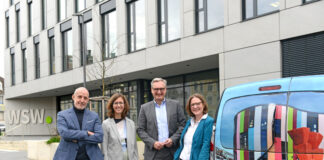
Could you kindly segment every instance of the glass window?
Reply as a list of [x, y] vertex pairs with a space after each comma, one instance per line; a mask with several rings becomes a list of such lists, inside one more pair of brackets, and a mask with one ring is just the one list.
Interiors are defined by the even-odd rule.
[[73, 69], [73, 52], [72, 37], [73, 39], [72, 34], [72, 30], [68, 30], [68, 31], [63, 32], [63, 71], [65, 71]]
[[132, 81], [134, 82], [130, 82], [129, 91], [129, 95], [128, 99], [130, 108], [129, 113], [130, 120], [131, 118], [137, 125], [138, 109], [137, 111], [138, 102], [137, 85], [136, 81]]
[[16, 42], [19, 42], [20, 40], [20, 10], [16, 10]]
[[116, 11], [113, 11], [104, 15], [103, 14], [103, 18], [104, 28], [103, 26], [104, 32], [104, 44], [103, 49], [104, 47], [103, 59], [105, 60], [111, 58], [115, 58], [113, 57], [117, 56], [117, 24], [116, 15]]
[[92, 64], [93, 62], [93, 25], [92, 21], [88, 21], [90, 22], [85, 23], [86, 35], [86, 52], [87, 64]]
[[196, 25], [196, 32], [198, 33], [207, 31], [224, 25], [224, 0], [196, 0], [196, 20], [197, 18]]
[[50, 65], [49, 67], [50, 71], [50, 75], [54, 74], [55, 72], [55, 41], [54, 36], [52, 37], [50, 37], [49, 42], [49, 55], [50, 53], [49, 58], [49, 65]]
[[67, 4], [67, 1], [65, 0], [58, 0], [58, 7], [59, 5], [58, 10], [58, 21], [60, 21], [64, 20], [67, 16], [67, 6], [66, 8]]
[[45, 29], [47, 26], [47, 0], [42, 0], [42, 9], [41, 7], [42, 11], [42, 29]]
[[86, 0], [76, 0], [76, 4], [77, 8], [76, 6], [76, 12], [79, 12], [85, 9], [86, 7]]
[[11, 84], [14, 85], [15, 85], [15, 78], [16, 80], [15, 73], [15, 54], [13, 53], [11, 53]]
[[[186, 100], [192, 95], [196, 93], [199, 93], [204, 96], [204, 97], [208, 104], [208, 113], [210, 116], [214, 116], [215, 115], [218, 108], [219, 100], [219, 95], [218, 86], [217, 88], [218, 83], [214, 82], [215, 83], [205, 84], [197, 84], [193, 86], [185, 86], [185, 100]], [[210, 85], [214, 86], [213, 89], [214, 90], [208, 90], [208, 86], [210, 86]], [[196, 86], [198, 85], [200, 89], [198, 90], [196, 90]]]
[[221, 117], [220, 138], [222, 146], [226, 148], [238, 150], [238, 157], [240, 154], [240, 149], [252, 150], [257, 151], [267, 151], [268, 147], [273, 143], [271, 137], [269, 142], [268, 140], [267, 133], [272, 133], [273, 122], [274, 110], [275, 106], [285, 106], [287, 99], [287, 93], [281, 93], [279, 94], [270, 94], [249, 96], [228, 100], [225, 104]]
[[40, 58], [39, 47], [39, 43], [36, 43], [35, 46], [35, 79], [41, 78], [40, 77]]
[[324, 107], [322, 107], [324, 100], [324, 93], [322, 92], [292, 92], [290, 95], [288, 105], [297, 109], [309, 112], [315, 112], [319, 113], [324, 114]]
[[211, 83], [219, 80], [217, 79], [218, 71], [216, 70], [211, 70], [213, 71], [201, 72], [193, 74], [188, 74], [190, 75], [185, 76], [185, 85], [193, 85], [197, 86], [198, 84], [205, 83]]
[[[185, 108], [186, 102], [189, 97], [190, 96], [195, 93], [199, 93], [203, 95], [207, 101], [208, 103], [208, 114], [212, 116], [214, 116], [218, 107], [219, 101], [219, 95], [218, 80], [217, 75], [218, 75], [217, 71], [211, 70], [213, 71], [209, 71], [191, 74], [183, 76], [179, 76], [175, 77], [167, 78], [167, 92], [166, 97], [169, 98], [174, 99], [179, 101], [185, 112]], [[208, 87], [211, 86], [213, 87]]]
[[180, 0], [159, 0], [159, 38], [159, 43], [163, 43], [174, 40], [180, 38]]
[[247, 19], [259, 16], [264, 14], [273, 12], [279, 10], [279, 6], [280, 4], [279, 0], [245, 0], [243, 6], [244, 4], [244, 14], [243, 19]]
[[146, 33], [145, 31], [146, 29], [145, 2], [144, 0], [137, 0], [139, 1], [132, 2], [128, 4], [128, 9], [127, 7], [128, 15], [128, 48], [129, 52], [133, 52], [137, 50], [145, 48], [146, 44]]
[[313, 2], [316, 1], [320, 1], [318, 0], [303, 0], [303, 3]]
[[14, 1], [15, 0], [9, 0], [9, 4], [10, 6], [13, 5]]
[[[287, 142], [288, 154], [288, 158], [294, 154], [291, 152], [298, 153], [320, 153], [316, 150], [323, 150], [324, 146], [324, 140], [321, 138], [324, 134], [324, 109], [323, 105], [324, 97], [324, 92], [292, 92], [289, 97], [288, 107], [287, 112], [287, 124], [288, 138]], [[297, 145], [308, 145], [305, 142], [312, 146], [312, 149], [303, 149]], [[313, 159], [323, 159], [323, 154], [314, 154]], [[305, 143], [299, 143], [303, 141]]]
[[[83, 35], [82, 37], [83, 33], [82, 23], [80, 24], [81, 28], [81, 42], [82, 42], [81, 46], [84, 46], [86, 51], [86, 56], [85, 54], [86, 60], [86, 64], [92, 64], [93, 62], [93, 30], [93, 25], [92, 21], [91, 21], [84, 23], [85, 29], [85, 46], [83, 41], [83, 39], [82, 41]], [[80, 61], [81, 67], [83, 64], [83, 49], [80, 53]]]
[[[10, 29], [9, 20], [9, 16], [6, 16], [6, 43], [7, 49], [10, 45]], [[8, 11], [6, 11], [6, 14], [8, 14]]]
[[22, 81], [25, 82], [27, 81], [27, 56], [26, 49], [22, 49], [22, 73], [23, 71], [22, 78], [23, 76]]
[[32, 8], [32, 1], [28, 3], [28, 36], [31, 36], [32, 34], [32, 15], [33, 17]]
[[72, 95], [66, 95], [68, 96], [63, 96], [59, 97], [60, 101], [60, 109], [61, 111], [64, 110], [71, 108], [72, 108], [73, 104]]

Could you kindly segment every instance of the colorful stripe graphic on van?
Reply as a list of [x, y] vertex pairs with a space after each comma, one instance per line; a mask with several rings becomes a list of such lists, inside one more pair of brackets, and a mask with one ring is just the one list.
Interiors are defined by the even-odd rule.
[[[234, 156], [236, 160], [243, 160], [258, 159], [266, 152], [265, 156], [261, 158], [272, 160], [297, 160], [303, 154], [299, 154], [294, 153], [294, 140], [289, 136], [288, 131], [298, 128], [306, 127], [310, 129], [311, 132], [317, 132], [324, 136], [324, 114], [320, 114], [302, 111], [293, 108], [280, 105], [270, 104], [268, 105], [262, 105], [248, 108], [238, 113], [235, 118], [235, 126], [234, 145], [235, 149]], [[324, 148], [324, 141], [323, 139], [319, 145], [319, 148]]]

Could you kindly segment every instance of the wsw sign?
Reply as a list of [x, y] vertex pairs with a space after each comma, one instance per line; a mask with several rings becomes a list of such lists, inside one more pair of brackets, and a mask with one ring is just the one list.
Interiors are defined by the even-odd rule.
[[43, 109], [22, 109], [20, 110], [9, 110], [8, 113], [9, 120], [9, 124], [15, 124], [17, 125], [21, 123], [24, 124], [30, 124], [28, 123], [37, 124], [43, 124], [44, 122], [44, 116], [45, 110]]

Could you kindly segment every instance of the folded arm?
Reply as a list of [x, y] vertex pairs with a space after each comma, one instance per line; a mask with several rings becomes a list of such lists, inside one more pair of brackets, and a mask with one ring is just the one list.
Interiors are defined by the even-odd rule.
[[87, 131], [78, 130], [76, 129], [72, 129], [68, 128], [67, 121], [65, 117], [63, 116], [61, 112], [59, 112], [57, 116], [57, 128], [60, 135], [64, 140], [68, 141], [77, 140], [81, 140], [87, 137], [88, 135]]
[[98, 116], [96, 114], [94, 125], [94, 131], [90, 131], [90, 132], [94, 133], [90, 135], [85, 137], [85, 138], [81, 140], [84, 141], [88, 143], [92, 143], [96, 144], [98, 143], [102, 143], [103, 139], [103, 131], [101, 123]]

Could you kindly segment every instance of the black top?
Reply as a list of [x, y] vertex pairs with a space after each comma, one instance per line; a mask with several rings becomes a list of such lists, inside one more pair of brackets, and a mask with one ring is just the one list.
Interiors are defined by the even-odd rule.
[[[84, 144], [80, 146], [79, 144], [79, 147], [76, 158], [75, 160], [90, 160], [86, 152], [85, 144]], [[82, 123], [85, 109], [81, 110], [78, 109], [73, 106], [74, 112], [75, 112], [80, 126], [80, 130], [82, 130]]]
[[80, 126], [80, 130], [82, 130], [82, 120], [83, 122], [84, 109], [82, 110], [76, 109], [78, 108], [73, 107], [73, 108], [75, 112]]
[[114, 117], [114, 120], [116, 124], [123, 120], [124, 119], [115, 119]]

